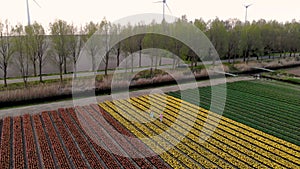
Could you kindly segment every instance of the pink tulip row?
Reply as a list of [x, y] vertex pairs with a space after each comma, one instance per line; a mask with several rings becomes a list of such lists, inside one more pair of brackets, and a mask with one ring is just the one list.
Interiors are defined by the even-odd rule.
[[[100, 157], [103, 161], [107, 168], [114, 169], [119, 167], [119, 165], [116, 161], [114, 157], [111, 153], [108, 152], [96, 143], [94, 142], [92, 137], [87, 137], [88, 140], [94, 148], [97, 153], [98, 153]], [[78, 119], [74, 108], [68, 108], [67, 111], [75, 122], [76, 125], [80, 125], [80, 123]], [[94, 136], [92, 135], [90, 134], [90, 136]]]
[[71, 168], [69, 160], [67, 158], [66, 154], [63, 149], [63, 147], [60, 141], [56, 131], [55, 130], [54, 126], [53, 126], [50, 118], [48, 114], [48, 112], [43, 112], [41, 115], [42, 118], [44, 122], [45, 126], [45, 131], [48, 133], [50, 142], [52, 147], [54, 151], [54, 153], [57, 159], [58, 165], [61, 168]]
[[114, 155], [121, 165], [125, 167], [125, 168], [132, 169], [136, 168], [135, 164], [128, 158], [124, 157], [126, 155], [125, 154], [122, 150], [117, 144], [117, 140], [115, 140], [108, 136], [109, 131], [108, 133], [104, 128], [108, 126], [102, 126], [100, 125], [105, 125], [103, 121], [100, 121], [99, 123], [95, 121], [93, 121], [92, 117], [86, 112], [84, 112], [82, 108], [78, 107], [76, 108], [77, 112], [86, 120], [89, 125], [89, 128], [94, 131], [93, 135], [98, 139], [99, 139], [102, 141], [102, 145], [106, 146], [109, 151], [112, 151], [117, 154]]
[[85, 163], [83, 158], [80, 154], [80, 151], [76, 148], [76, 144], [73, 140], [71, 135], [68, 132], [64, 125], [62, 120], [59, 116], [59, 115], [56, 111], [52, 111], [54, 112], [51, 112], [51, 115], [55, 124], [59, 131], [59, 133], [61, 137], [64, 141], [66, 148], [69, 152], [71, 160], [73, 161], [73, 164], [75, 168], [88, 168], [87, 164]]
[[96, 155], [93, 151], [92, 147], [90, 146], [88, 141], [78, 129], [78, 128], [74, 123], [71, 118], [65, 110], [66, 109], [59, 109], [59, 112], [61, 116], [66, 124], [68, 128], [72, 134], [77, 144], [81, 150], [85, 157], [88, 162], [92, 168], [103, 168], [103, 164], [98, 160]]
[[[137, 137], [132, 133], [130, 132], [115, 119], [100, 107], [97, 105], [94, 104], [90, 106], [98, 112], [100, 112], [103, 117], [120, 133], [129, 137]], [[157, 156], [150, 156], [152, 157], [147, 157], [147, 158], [152, 164], [158, 168], [170, 168], [164, 161]], [[143, 151], [145, 155], [149, 154], [153, 154], [152, 150], [146, 146], [146, 145], [141, 142], [136, 142], [135, 144], [137, 149], [141, 150], [142, 153]]]

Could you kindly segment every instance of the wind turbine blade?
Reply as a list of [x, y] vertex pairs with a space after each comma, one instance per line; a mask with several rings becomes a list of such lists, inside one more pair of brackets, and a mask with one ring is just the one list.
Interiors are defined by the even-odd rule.
[[172, 12], [167, 3], [164, 4], [167, 6], [167, 7], [171, 15], [172, 15]]
[[41, 8], [41, 7], [36, 0], [33, 0], [37, 6]]
[[247, 5], [243, 5], [247, 8], [253, 5], [254, 4], [249, 4]]
[[157, 2], [152, 2], [155, 3], [163, 3], [163, 1], [155, 1]]

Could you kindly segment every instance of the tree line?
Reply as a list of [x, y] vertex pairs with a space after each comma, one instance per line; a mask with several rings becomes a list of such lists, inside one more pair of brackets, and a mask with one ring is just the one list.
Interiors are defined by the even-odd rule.
[[230, 59], [243, 58], [243, 61], [247, 61], [251, 57], [257, 57], [258, 60], [260, 56], [269, 56], [270, 58], [276, 54], [278, 54], [285, 57], [287, 54], [295, 56], [300, 50], [300, 23], [295, 20], [291, 22], [281, 23], [275, 20], [267, 21], [263, 19], [256, 21], [244, 23], [236, 19], [232, 19], [224, 21], [220, 20], [218, 18], [205, 22], [201, 19], [195, 19], [194, 24], [206, 34], [213, 44], [218, 52], [221, 58], [226, 59]]
[[[0, 68], [3, 72], [4, 85], [7, 86], [7, 71], [10, 64], [16, 64], [26, 87], [29, 74], [40, 77], [40, 82], [42, 82], [43, 68], [47, 58], [51, 58], [59, 70], [61, 82], [63, 79], [63, 74], [67, 73], [67, 64], [72, 64], [75, 77], [77, 70], [77, 63], [80, 53], [84, 48], [91, 59], [93, 72], [98, 70], [97, 53], [100, 47], [95, 43], [93, 46], [93, 40], [92, 36], [97, 32], [108, 42], [114, 34], [132, 34], [141, 28], [147, 30], [160, 29], [161, 24], [168, 24], [174, 26], [184, 23], [189, 23], [193, 24], [203, 32], [208, 38], [218, 53], [221, 59], [228, 59], [230, 63], [234, 63], [237, 58], [242, 58], [245, 63], [252, 57], [269, 56], [270, 58], [278, 53], [282, 58], [287, 56], [294, 57], [300, 50], [300, 23], [295, 21], [283, 23], [275, 21], [266, 21], [262, 19], [258, 21], [244, 23], [237, 19], [221, 20], [217, 18], [206, 22], [202, 19], [196, 19], [193, 21], [188, 21], [185, 15], [173, 23], [156, 23], [154, 22], [149, 25], [142, 24], [122, 26], [110, 23], [104, 19], [99, 23], [89, 22], [84, 27], [79, 27], [62, 20], [57, 20], [49, 25], [49, 35], [47, 35], [44, 27], [40, 24], [36, 22], [31, 25], [25, 26], [19, 24], [12, 27], [7, 20], [0, 24]], [[167, 56], [174, 58], [173, 68], [176, 62], [175, 55], [188, 62], [191, 63], [192, 68], [197, 65], [199, 58], [191, 49], [180, 41], [163, 36], [164, 35], [148, 34], [138, 34], [123, 40], [111, 47], [109, 42], [105, 43], [105, 55], [103, 60], [105, 64], [105, 75], [107, 75], [108, 65], [111, 53], [116, 56], [116, 65], [120, 65], [120, 55], [127, 57], [138, 51], [139, 55], [139, 67], [141, 67], [142, 58], [141, 50], [148, 48], [160, 48], [165, 49], [174, 54], [173, 56]], [[151, 67], [156, 66], [161, 64], [161, 56], [156, 56], [156, 58], [151, 57]], [[210, 57], [213, 55], [210, 49], [203, 55]], [[181, 31], [179, 28], [174, 31]], [[88, 41], [89, 45], [84, 46]], [[133, 64], [130, 69], [133, 71]]]

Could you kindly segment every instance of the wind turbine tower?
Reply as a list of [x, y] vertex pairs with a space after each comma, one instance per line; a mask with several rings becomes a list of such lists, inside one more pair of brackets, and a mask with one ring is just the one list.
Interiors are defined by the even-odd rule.
[[250, 5], [245, 5], [246, 10], [245, 17], [245, 25], [247, 21], [247, 12], [249, 7], [253, 5], [254, 4], [248, 4]]
[[[31, 25], [30, 16], [29, 1], [30, 0], [26, 0], [27, 12], [28, 26], [30, 26]], [[35, 1], [37, 0], [33, 0], [37, 6], [42, 7]]]
[[162, 3], [163, 5], [163, 21], [165, 21], [165, 7], [167, 7], [170, 13], [172, 13], [166, 1], [167, 0], [161, 0], [163, 1], [158, 1], [153, 3]]

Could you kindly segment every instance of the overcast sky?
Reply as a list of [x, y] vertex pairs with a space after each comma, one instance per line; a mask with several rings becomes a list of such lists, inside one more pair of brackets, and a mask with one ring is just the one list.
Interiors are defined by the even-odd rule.
[[[162, 4], [153, 2], [158, 0], [105, 0], [35, 0], [40, 4], [41, 8], [36, 5], [33, 0], [29, 0], [31, 16], [31, 20], [41, 23], [45, 26], [57, 19], [62, 19], [77, 25], [84, 24], [90, 21], [99, 22], [105, 17], [110, 21], [114, 21], [127, 16], [144, 13], [162, 13]], [[257, 20], [261, 18], [268, 20], [276, 20], [281, 22], [290, 21], [293, 19], [300, 20], [300, 0], [217, 0], [166, 0], [172, 12], [167, 11], [167, 14], [173, 15], [179, 17], [185, 14], [189, 20], [193, 20], [196, 18], [202, 18], [206, 21], [210, 19], [214, 19], [216, 16], [224, 20], [231, 18], [236, 18], [244, 21], [245, 15], [245, 9], [244, 5], [253, 3], [253, 6], [249, 7], [248, 12], [248, 21]], [[12, 25], [19, 23], [26, 25], [27, 23], [26, 4], [26, 0], [0, 0], [0, 21], [2, 22], [6, 19], [8, 19]]]

